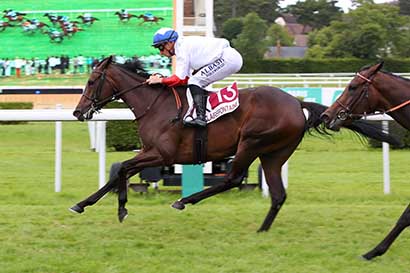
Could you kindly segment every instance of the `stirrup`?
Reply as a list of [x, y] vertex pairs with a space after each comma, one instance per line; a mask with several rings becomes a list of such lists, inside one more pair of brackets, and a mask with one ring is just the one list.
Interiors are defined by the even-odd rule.
[[195, 118], [195, 119], [188, 121], [184, 120], [183, 124], [187, 126], [196, 127], [206, 127], [207, 124], [206, 121], [202, 120], [198, 118]]

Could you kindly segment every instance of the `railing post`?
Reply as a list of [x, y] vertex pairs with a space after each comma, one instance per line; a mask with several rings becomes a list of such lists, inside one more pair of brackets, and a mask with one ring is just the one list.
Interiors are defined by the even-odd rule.
[[98, 137], [98, 142], [99, 162], [99, 188], [103, 187], [105, 184], [105, 173], [106, 153], [106, 121], [98, 121], [97, 123]]
[[[61, 187], [62, 183], [61, 179], [62, 173], [62, 121], [56, 121], [55, 124], [55, 192], [61, 192]], [[62, 109], [62, 105], [57, 103], [56, 108], [57, 110]]]
[[[390, 171], [389, 164], [390, 166], [389, 157], [389, 144], [385, 142], [382, 143], [383, 155], [383, 162], [384, 190], [384, 194], [390, 194]], [[388, 121], [384, 120], [382, 122], [382, 127], [384, 132], [388, 134], [389, 129], [388, 126]]]

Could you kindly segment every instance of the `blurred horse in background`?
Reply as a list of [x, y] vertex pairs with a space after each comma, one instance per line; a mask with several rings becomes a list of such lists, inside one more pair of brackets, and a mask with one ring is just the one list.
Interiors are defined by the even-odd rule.
[[[351, 81], [347, 86], [341, 95], [322, 115], [322, 119], [329, 129], [337, 131], [342, 127], [351, 124], [356, 120], [370, 115], [379, 114], [387, 114], [405, 128], [410, 131], [410, 80], [388, 72], [381, 71], [384, 62], [382, 62], [375, 65], [362, 68]], [[404, 211], [391, 231], [374, 249], [363, 255], [363, 258], [370, 260], [377, 256], [382, 256], [405, 228], [410, 226], [410, 203]]]

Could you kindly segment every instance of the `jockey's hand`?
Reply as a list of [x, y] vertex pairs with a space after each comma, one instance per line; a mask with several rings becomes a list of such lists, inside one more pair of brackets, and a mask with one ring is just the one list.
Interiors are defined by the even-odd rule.
[[154, 75], [151, 75], [149, 79], [146, 80], [146, 83], [151, 84], [158, 84], [162, 82], [162, 78], [161, 76], [157, 74], [152, 74]]

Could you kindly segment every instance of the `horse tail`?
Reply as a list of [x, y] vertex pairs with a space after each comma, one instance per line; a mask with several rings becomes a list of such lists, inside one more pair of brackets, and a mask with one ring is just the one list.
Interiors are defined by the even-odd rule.
[[[365, 138], [371, 138], [382, 142], [386, 142], [394, 146], [402, 146], [401, 142], [398, 138], [394, 136], [384, 132], [380, 124], [371, 123], [365, 120], [355, 120], [350, 124], [342, 126], [348, 129]], [[327, 131], [325, 126], [320, 117], [323, 112], [328, 108], [323, 105], [317, 103], [300, 101], [301, 107], [309, 111], [309, 115], [305, 126], [305, 132], [311, 132], [311, 129], [313, 129], [320, 134], [323, 135], [331, 136], [331, 132]]]

